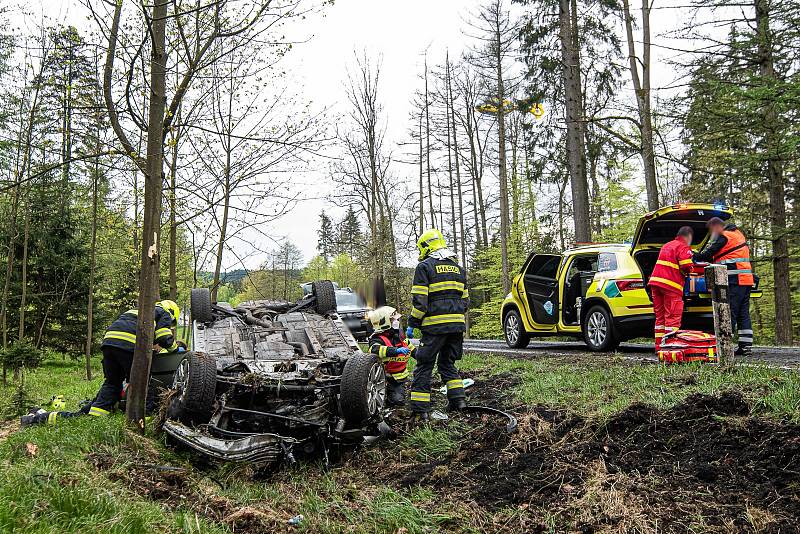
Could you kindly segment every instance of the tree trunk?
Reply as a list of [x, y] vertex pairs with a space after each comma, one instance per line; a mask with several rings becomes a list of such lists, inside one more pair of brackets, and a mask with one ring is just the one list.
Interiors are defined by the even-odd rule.
[[[455, 197], [456, 196], [453, 169], [452, 144], [452, 130], [450, 120], [450, 110], [451, 102], [449, 98], [449, 91], [444, 94], [447, 143], [448, 171], [451, 220], [451, 231], [454, 253], [458, 256], [459, 248]], [[446, 73], [445, 71], [446, 92], [449, 88], [449, 54], [446, 59]]]
[[172, 154], [170, 170], [169, 191], [169, 300], [177, 301], [177, 242], [176, 199], [178, 148], [179, 145], [177, 133], [173, 140]]
[[[790, 277], [790, 267], [786, 220], [785, 188], [781, 149], [782, 128], [774, 100], [778, 96], [774, 94], [765, 105], [763, 111], [763, 123], [765, 130], [764, 142], [766, 153], [766, 173], [768, 178], [770, 227], [772, 246], [775, 304], [775, 342], [779, 345], [792, 345], [792, 311]], [[760, 72], [763, 82], [773, 88], [778, 81], [774, 65], [774, 47], [772, 31], [770, 27], [770, 0], [755, 0], [755, 6]]]
[[422, 125], [422, 114], [420, 114], [419, 127], [419, 236], [424, 232], [425, 221], [424, 210], [424, 182], [423, 159], [423, 148]]
[[20, 297], [19, 316], [18, 341], [22, 343], [25, 333], [25, 320], [27, 301], [27, 283], [29, 240], [30, 209], [29, 202], [26, 202], [25, 211], [23, 237], [23, 249], [21, 271], [21, 279], [20, 283], [21, 291]]
[[425, 85], [425, 94], [424, 99], [426, 131], [426, 155], [427, 177], [428, 199], [431, 222], [432, 227], [436, 225], [436, 213], [434, 209], [431, 178], [431, 162], [430, 129], [429, 102], [428, 79], [427, 61], [425, 61], [425, 71], [424, 75]]
[[585, 162], [585, 144], [583, 110], [583, 97], [581, 81], [579, 52], [575, 45], [578, 29], [573, 20], [578, 16], [576, 12], [571, 13], [575, 6], [570, 4], [570, 0], [559, 0], [559, 23], [563, 76], [567, 133], [566, 143], [567, 147], [567, 161], [571, 186], [576, 242], [591, 242], [591, 237], [588, 190]]
[[447, 88], [450, 113], [450, 121], [452, 125], [453, 139], [453, 147], [455, 158], [455, 163], [458, 203], [459, 231], [459, 242], [461, 253], [461, 265], [466, 268], [466, 247], [464, 221], [462, 185], [460, 171], [460, 159], [454, 108], [455, 102], [453, 97], [452, 86], [451, 64], [449, 61], [449, 55], [448, 53], [447, 64]]
[[501, 33], [498, 27], [495, 32], [495, 56], [497, 80], [497, 98], [499, 103], [497, 116], [498, 122], [498, 143], [500, 194], [500, 236], [503, 294], [507, 294], [510, 290], [508, 251], [509, 223], [508, 188], [507, 176], [505, 106], [504, 107], [505, 93], [502, 62], [502, 52]]
[[656, 172], [651, 106], [650, 60], [651, 56], [650, 27], [651, 0], [642, 0], [642, 42], [641, 79], [639, 73], [633, 31], [633, 22], [630, 11], [629, 0], [623, 0], [624, 19], [628, 48], [629, 67], [639, 113], [639, 126], [641, 137], [641, 154], [643, 165], [648, 205], [648, 209], [652, 211], [659, 208], [658, 187]]
[[150, 89], [147, 136], [147, 155], [145, 183], [143, 232], [142, 237], [141, 266], [139, 282], [138, 316], [136, 342], [127, 397], [126, 414], [128, 419], [143, 433], [145, 426], [145, 408], [154, 338], [154, 307], [158, 298], [159, 266], [159, 240], [163, 170], [163, 124], [165, 109], [166, 75], [166, 54], [165, 49], [168, 0], [155, 0], [152, 10], [150, 33], [151, 37]]

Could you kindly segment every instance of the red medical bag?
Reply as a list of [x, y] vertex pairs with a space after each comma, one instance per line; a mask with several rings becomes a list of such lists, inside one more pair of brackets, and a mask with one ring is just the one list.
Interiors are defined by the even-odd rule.
[[658, 352], [659, 362], [666, 363], [703, 362], [717, 363], [716, 344], [716, 339], [714, 335], [699, 331], [687, 330], [680, 330], [666, 335], [662, 338], [660, 350]]

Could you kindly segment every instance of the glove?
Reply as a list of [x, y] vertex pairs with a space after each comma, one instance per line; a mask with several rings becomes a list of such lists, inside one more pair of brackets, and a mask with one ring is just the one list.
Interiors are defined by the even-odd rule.
[[179, 346], [177, 349], [177, 353], [183, 353], [187, 352], [187, 349], [184, 347], [183, 346]]
[[406, 347], [401, 347], [396, 349], [397, 354], [403, 355], [407, 355], [410, 353], [410, 349]]
[[408, 338], [412, 338], [413, 336], [413, 327], [409, 326], [406, 330], [406, 337]]

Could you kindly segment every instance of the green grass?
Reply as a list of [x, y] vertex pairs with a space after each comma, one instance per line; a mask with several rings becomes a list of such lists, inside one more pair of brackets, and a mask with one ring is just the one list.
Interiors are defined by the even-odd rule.
[[[519, 510], [487, 511], [424, 487], [405, 488], [382, 480], [399, 480], [415, 462], [429, 462], [458, 450], [458, 423], [418, 427], [396, 441], [367, 449], [356, 460], [326, 470], [314, 463], [288, 468], [266, 480], [255, 479], [249, 466], [229, 465], [198, 470], [191, 455], [166, 448], [158, 438], [134, 435], [126, 428], [121, 414], [101, 419], [85, 417], [62, 422], [58, 425], [18, 430], [0, 439], [0, 532], [14, 531], [39, 533], [100, 532], [124, 533], [167, 532], [210, 533], [235, 531], [221, 515], [254, 510], [264, 521], [263, 531], [285, 530], [287, 519], [299, 513], [306, 517], [297, 532], [415, 533], [484, 531], [511, 519]], [[728, 389], [742, 390], [759, 415], [800, 420], [800, 377], [796, 373], [761, 367], [740, 367], [724, 372], [713, 366], [666, 367], [634, 364], [615, 358], [511, 360], [504, 357], [466, 354], [459, 367], [477, 374], [477, 387], [502, 387], [511, 375], [520, 379], [506, 391], [512, 404], [541, 404], [602, 418], [638, 401], [669, 407], [695, 392], [715, 393]], [[46, 361], [41, 369], [25, 373], [29, 394], [42, 404], [56, 393], [65, 395], [69, 409], [94, 395], [103, 377], [96, 359], [95, 380], [86, 382], [82, 362], [58, 359]], [[145, 497], [135, 481], [122, 476], [128, 471], [135, 474], [143, 456], [148, 463], [187, 469], [186, 499], [167, 504]], [[116, 459], [113, 469], [96, 469], [92, 456], [99, 453]], [[225, 503], [224, 513], [211, 514], [195, 504], [199, 500]], [[15, 387], [0, 387], [0, 405], [7, 403]], [[13, 422], [0, 423], [0, 436], [7, 433]]]
[[520, 383], [511, 391], [516, 401], [526, 404], [541, 404], [557, 407], [567, 407], [579, 413], [604, 417], [619, 411], [633, 403], [642, 402], [665, 408], [677, 403], [696, 392], [714, 394], [729, 389], [741, 390], [751, 402], [755, 414], [787, 418], [800, 422], [800, 373], [762, 366], [740, 366], [724, 371], [715, 366], [698, 364], [675, 366], [626, 363], [612, 356], [606, 360], [601, 357], [590, 357], [580, 363], [555, 359], [519, 360], [491, 355], [466, 355], [459, 366], [465, 370], [488, 370], [488, 375], [510, 374], [519, 377]]

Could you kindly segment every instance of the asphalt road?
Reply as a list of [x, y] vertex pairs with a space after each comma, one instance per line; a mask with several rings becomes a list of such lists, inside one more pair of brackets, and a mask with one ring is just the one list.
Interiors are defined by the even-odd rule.
[[[532, 340], [527, 349], [513, 349], [508, 347], [504, 341], [468, 339], [464, 341], [464, 350], [473, 353], [496, 354], [514, 358], [534, 359], [538, 357], [555, 356], [569, 356], [584, 355], [594, 357], [602, 357], [604, 353], [592, 353], [582, 342], [574, 341], [548, 341]], [[765, 364], [777, 367], [796, 369], [800, 368], [800, 347], [766, 347], [758, 346], [753, 348], [752, 356], [737, 358], [738, 361], [754, 364]], [[624, 343], [618, 348], [618, 353], [626, 360], [646, 362], [658, 362], [653, 344]]]

